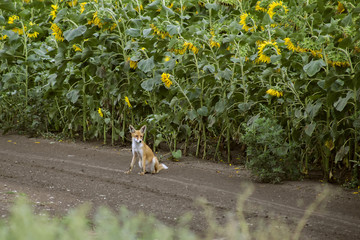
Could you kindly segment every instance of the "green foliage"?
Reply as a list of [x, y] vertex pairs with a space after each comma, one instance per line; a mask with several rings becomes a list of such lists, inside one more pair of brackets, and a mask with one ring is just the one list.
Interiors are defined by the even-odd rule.
[[[291, 239], [292, 235], [286, 225], [279, 229], [279, 223], [258, 224], [257, 231], [249, 231], [247, 223], [241, 211], [245, 200], [251, 194], [251, 190], [247, 190], [245, 194], [244, 199], [240, 198], [238, 206], [238, 216], [233, 215], [225, 224], [221, 226], [216, 223], [216, 219], [213, 211], [204, 200], [198, 203], [203, 207], [205, 216], [209, 226], [206, 232], [204, 228], [204, 237], [200, 237], [188, 228], [193, 215], [189, 213], [179, 218], [177, 226], [173, 227], [167, 226], [158, 221], [155, 217], [139, 213], [135, 214], [122, 207], [117, 214], [104, 207], [99, 208], [94, 215], [93, 220], [88, 219], [90, 205], [84, 205], [71, 210], [67, 216], [60, 218], [51, 218], [45, 214], [34, 214], [29, 202], [24, 198], [19, 198], [12, 208], [9, 219], [0, 222], [0, 239], [5, 240], [85, 240], [97, 240], [140, 239], [147, 240], [159, 239], [168, 240], [175, 239], [180, 240], [184, 239], [189, 240], [212, 239], [218, 238], [235, 239], [278, 239], [279, 236], [283, 239]], [[271, 237], [267, 234], [271, 232]]]
[[[300, 0], [288, 1], [256, 0], [248, 1], [142, 0], [61, 1], [53, 0], [16, 0], [1, 2], [0, 7], [0, 114], [1, 127], [6, 130], [17, 130], [34, 133], [54, 132], [71, 137], [81, 135], [83, 140], [101, 138], [106, 142], [110, 134], [113, 145], [116, 140], [126, 141], [128, 125], [148, 123], [153, 129], [148, 139], [156, 144], [166, 141], [173, 155], [180, 156], [178, 142], [185, 142], [182, 151], [186, 152], [189, 144], [196, 143], [196, 156], [208, 157], [208, 151], [215, 148], [214, 158], [222, 159], [220, 147], [226, 149], [229, 163], [232, 149], [231, 142], [239, 143], [244, 130], [239, 126], [256, 115], [267, 116], [262, 106], [267, 105], [286, 133], [288, 142], [297, 144], [299, 153], [302, 173], [306, 175], [312, 168], [321, 166], [326, 180], [333, 180], [336, 172], [349, 171], [358, 179], [360, 155], [359, 145], [360, 43], [360, 3], [354, 0], [346, 1]], [[99, 116], [99, 107], [105, 115]], [[346, 146], [349, 150], [343, 155]]]
[[267, 118], [258, 118], [249, 125], [243, 124], [246, 133], [243, 136], [243, 140], [247, 145], [247, 150], [246, 150], [248, 159], [246, 165], [258, 179], [259, 181], [277, 183], [289, 179], [295, 179], [299, 177], [298, 164], [296, 160], [296, 147], [286, 141], [286, 137], [284, 129], [274, 120]]

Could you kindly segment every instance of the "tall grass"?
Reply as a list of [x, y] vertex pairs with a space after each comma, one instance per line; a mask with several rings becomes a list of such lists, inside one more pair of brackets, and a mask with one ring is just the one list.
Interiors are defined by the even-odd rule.
[[150, 240], [159, 239], [163, 240], [182, 239], [190, 240], [211, 239], [267, 239], [291, 239], [295, 240], [300, 239], [302, 230], [306, 222], [311, 214], [327, 195], [328, 190], [324, 190], [310, 206], [295, 228], [291, 228], [283, 223], [275, 222], [261, 222], [254, 226], [250, 226], [245, 217], [243, 212], [246, 199], [252, 194], [254, 188], [248, 188], [239, 198], [235, 213], [229, 214], [225, 224], [219, 225], [216, 219], [214, 211], [205, 200], [199, 200], [198, 202], [203, 209], [203, 213], [207, 222], [207, 227], [202, 234], [196, 233], [190, 229], [191, 214], [186, 214], [180, 218], [177, 226], [173, 227], [167, 226], [157, 220], [155, 217], [140, 213], [135, 214], [122, 207], [116, 214], [103, 206], [97, 210], [92, 220], [89, 217], [90, 205], [83, 205], [70, 211], [65, 217], [59, 218], [51, 218], [45, 214], [34, 214], [28, 200], [23, 197], [17, 199], [11, 210], [10, 217], [5, 221], [0, 222], [0, 240], [102, 240], [137, 239]]

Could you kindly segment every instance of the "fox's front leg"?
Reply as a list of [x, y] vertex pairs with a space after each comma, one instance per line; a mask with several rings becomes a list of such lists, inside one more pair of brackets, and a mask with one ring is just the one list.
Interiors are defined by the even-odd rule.
[[143, 153], [142, 162], [142, 167], [143, 171], [139, 174], [141, 175], [144, 175], [146, 172], [146, 159], [144, 154]]
[[131, 162], [129, 170], [124, 173], [129, 174], [132, 170], [134, 166], [136, 158], [136, 155], [138, 154], [134, 153], [133, 152], [133, 157]]

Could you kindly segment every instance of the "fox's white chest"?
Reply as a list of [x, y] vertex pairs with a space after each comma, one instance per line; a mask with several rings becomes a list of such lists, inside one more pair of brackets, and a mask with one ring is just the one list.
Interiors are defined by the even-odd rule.
[[136, 142], [134, 138], [132, 141], [132, 151], [134, 155], [136, 153], [141, 159], [143, 155], [143, 145], [142, 141], [141, 143]]

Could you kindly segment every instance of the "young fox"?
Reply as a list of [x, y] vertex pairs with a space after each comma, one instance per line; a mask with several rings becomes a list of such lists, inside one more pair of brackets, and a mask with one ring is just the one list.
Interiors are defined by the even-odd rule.
[[142, 126], [140, 130], [136, 130], [131, 124], [129, 127], [131, 135], [132, 135], [132, 153], [133, 155], [132, 160], [130, 165], [130, 169], [125, 173], [128, 174], [132, 171], [136, 160], [138, 157], [139, 162], [139, 166], [142, 170], [141, 174], [139, 175], [143, 175], [147, 172], [153, 173], [157, 173], [161, 170], [164, 169], [168, 169], [168, 167], [164, 164], [160, 164], [157, 158], [149, 147], [150, 146], [147, 146], [143, 140], [144, 134], [146, 130], [146, 125]]

